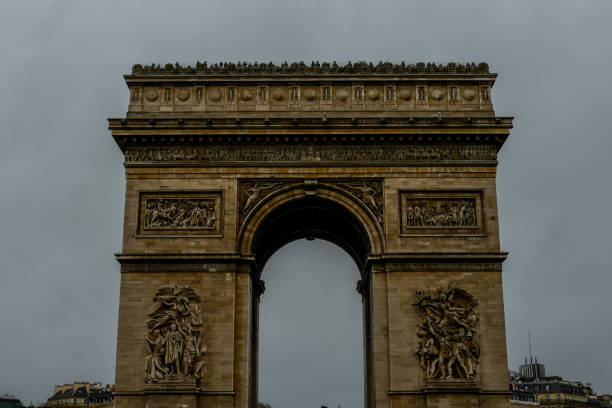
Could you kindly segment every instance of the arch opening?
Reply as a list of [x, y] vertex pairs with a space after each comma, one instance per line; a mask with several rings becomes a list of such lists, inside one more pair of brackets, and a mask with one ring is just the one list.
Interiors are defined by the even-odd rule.
[[372, 250], [369, 235], [358, 218], [341, 205], [331, 200], [319, 198], [303, 198], [292, 200], [279, 206], [264, 218], [258, 227], [253, 237], [251, 249], [256, 258], [256, 262], [260, 271], [271, 256], [280, 248], [289, 242], [304, 238], [309, 239], [323, 239], [331, 242], [343, 248], [355, 260], [361, 273], [366, 265], [366, 257]]
[[274, 253], [290, 242], [304, 238], [308, 240], [317, 239], [328, 241], [342, 248], [354, 261], [357, 266], [360, 278], [356, 286], [357, 291], [361, 294], [363, 328], [362, 332], [363, 346], [363, 354], [357, 359], [363, 362], [364, 389], [363, 406], [370, 406], [373, 395], [373, 360], [371, 340], [371, 306], [369, 282], [370, 274], [367, 259], [373, 248], [375, 238], [364, 220], [360, 219], [357, 213], [348, 208], [345, 204], [326, 197], [302, 196], [283, 201], [271, 210], [267, 211], [264, 216], [257, 220], [255, 216], [250, 220], [256, 225], [251, 237], [249, 248], [255, 259], [252, 268], [251, 275], [253, 280], [251, 330], [251, 390], [250, 401], [251, 407], [256, 407], [258, 402], [259, 372], [259, 313], [260, 297], [265, 287], [261, 279], [264, 266]]
[[259, 345], [259, 379], [258, 400], [274, 407], [290, 406], [298, 408], [326, 406], [363, 407], [363, 357], [361, 296], [354, 289], [353, 283], [360, 277], [357, 266], [348, 253], [336, 245], [324, 240], [309, 241], [302, 239], [283, 245], [267, 262], [262, 273], [267, 285], [266, 293], [260, 298], [259, 315], [260, 340]]

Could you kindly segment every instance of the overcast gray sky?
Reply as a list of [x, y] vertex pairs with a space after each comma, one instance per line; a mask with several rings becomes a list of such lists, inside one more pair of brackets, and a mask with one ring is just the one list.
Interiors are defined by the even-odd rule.
[[[261, 61], [321, 60], [461, 61], [486, 61], [499, 76], [492, 93], [497, 115], [515, 115], [515, 128], [500, 155], [498, 186], [502, 248], [511, 252], [505, 265], [504, 282], [510, 367], [515, 369], [528, 352], [527, 331], [531, 327], [534, 351], [552, 374], [592, 383], [598, 393], [612, 393], [611, 255], [610, 232], [612, 228], [610, 183], [612, 68], [612, 1], [549, 1], [523, 0], [494, 1], [238, 0], [160, 1], [156, 0], [54, 1], [3, 0], [0, 4], [0, 191], [0, 258], [2, 262], [0, 292], [0, 392], [10, 392], [28, 402], [46, 400], [55, 384], [83, 379], [113, 383], [120, 270], [112, 255], [120, 250], [124, 187], [122, 157], [106, 128], [106, 117], [121, 117], [127, 109], [128, 93], [121, 76], [135, 63], [256, 60]], [[361, 306], [353, 288], [358, 275], [349, 257], [333, 245], [319, 242], [297, 242], [282, 249], [270, 261], [264, 276], [269, 289], [262, 299], [262, 398], [278, 408], [300, 399], [308, 407], [325, 402], [332, 406], [362, 404]], [[304, 299], [287, 297], [287, 293], [300, 293], [299, 284], [321, 294], [320, 304], [337, 312], [312, 311], [322, 318], [316, 321], [300, 312]], [[300, 387], [312, 369], [319, 370], [313, 388]], [[292, 331], [281, 338], [279, 323], [290, 320]], [[311, 272], [314, 257], [323, 280]], [[342, 324], [336, 323], [341, 311], [347, 311]], [[336, 287], [332, 301], [324, 295]], [[290, 269], [288, 259], [300, 260]], [[337, 348], [344, 335], [346, 347]]]

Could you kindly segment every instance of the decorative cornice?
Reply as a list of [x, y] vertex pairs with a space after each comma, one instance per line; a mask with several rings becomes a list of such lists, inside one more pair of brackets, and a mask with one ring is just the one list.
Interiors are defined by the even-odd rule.
[[377, 255], [369, 255], [367, 261], [367, 265], [385, 264], [385, 270], [378, 270], [377, 273], [398, 272], [502, 272], [502, 264], [507, 257], [508, 252], [490, 253], [445, 253], [434, 252], [430, 253], [392, 253]]
[[154, 254], [146, 253], [115, 253], [116, 260], [122, 265], [133, 264], [222, 264], [226, 263], [235, 264], [239, 264], [252, 263], [255, 258], [236, 253], [203, 253], [193, 254], [171, 253], [158, 253]]
[[132, 67], [132, 75], [173, 74], [234, 75], [242, 76], [247, 75], [277, 74], [308, 75], [361, 74], [434, 74], [442, 73], [461, 74], [490, 74], [488, 63], [483, 62], [477, 63], [456, 63], [452, 62], [445, 64], [427, 63], [421, 62], [414, 64], [383, 62], [374, 63], [363, 61], [340, 64], [334, 62], [313, 62], [309, 65], [303, 62], [282, 63], [278, 65], [271, 62], [267, 63], [249, 62], [223, 62], [210, 64], [198, 61], [194, 66], [168, 63], [163, 65], [157, 64], [146, 65], [136, 64]]
[[426, 116], [390, 116], [375, 116], [365, 117], [360, 113], [353, 117], [344, 116], [332, 117], [322, 115], [304, 117], [304, 113], [294, 113], [294, 117], [271, 117], [267, 115], [263, 117], [241, 117], [235, 111], [233, 117], [217, 117], [211, 116], [202, 118], [184, 117], [148, 117], [112, 118], [108, 119], [110, 130], [143, 130], [166, 129], [194, 130], [205, 129], [224, 129], [233, 130], [249, 128], [260, 128], [269, 131], [278, 128], [302, 129], [307, 128], [336, 130], [336, 128], [349, 129], [378, 129], [382, 130], [391, 128], [412, 129], [434, 129], [451, 127], [468, 130], [479, 129], [503, 129], [508, 132], [513, 126], [513, 117], [474, 117], [464, 116], [460, 117]]

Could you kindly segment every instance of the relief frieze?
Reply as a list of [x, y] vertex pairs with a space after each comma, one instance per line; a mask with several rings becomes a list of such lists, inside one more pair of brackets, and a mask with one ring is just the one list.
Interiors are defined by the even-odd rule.
[[139, 234], [144, 235], [186, 235], [219, 235], [221, 231], [221, 192], [191, 193], [141, 193], [140, 199], [139, 222]]
[[463, 191], [431, 190], [429, 191], [400, 191], [400, 218], [402, 235], [433, 235], [480, 234], [484, 233], [484, 222], [482, 196], [482, 191]]
[[172, 162], [182, 163], [197, 162], [300, 162], [304, 163], [331, 162], [393, 162], [448, 161], [468, 162], [475, 161], [495, 161], [497, 157], [497, 150], [495, 145], [412, 145], [358, 146], [334, 146], [290, 145], [262, 146], [257, 145], [239, 146], [212, 145], [214, 146], [127, 146], [124, 151], [126, 165], [135, 165], [139, 163]]

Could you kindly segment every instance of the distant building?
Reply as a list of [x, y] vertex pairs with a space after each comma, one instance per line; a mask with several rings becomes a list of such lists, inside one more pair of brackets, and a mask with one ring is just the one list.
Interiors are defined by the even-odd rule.
[[559, 377], [548, 377], [527, 382], [523, 382], [515, 386], [518, 390], [535, 394], [539, 401], [540, 405], [553, 406], [557, 408], [576, 407], [587, 407], [589, 401], [583, 384], [579, 382], [572, 382], [566, 381]]
[[602, 405], [602, 407], [612, 407], [612, 395], [608, 394], [605, 394], [597, 396], [598, 399]]
[[5, 394], [1, 396], [0, 397], [0, 408], [22, 408], [23, 406], [20, 401], [20, 400], [12, 396]]
[[607, 400], [596, 395], [589, 383], [585, 384], [577, 381], [568, 381], [556, 376], [547, 377], [545, 374], [545, 368], [543, 364], [539, 364], [536, 359], [531, 358], [529, 363], [525, 359], [525, 364], [519, 367], [519, 373], [512, 373], [510, 386], [512, 391], [511, 404], [523, 405], [527, 405], [527, 401], [536, 400], [537, 404], [549, 408], [612, 408]]
[[114, 395], [113, 397], [114, 386], [107, 385], [104, 388], [101, 383], [77, 382], [73, 384], [55, 385], [53, 396], [47, 400], [45, 407], [50, 408], [87, 407], [94, 408], [113, 407]]
[[510, 397], [510, 404], [514, 405], [533, 406], [540, 406], [539, 401], [535, 394], [528, 392], [516, 390], [512, 389]]
[[519, 376], [522, 378], [542, 378], [546, 377], [545, 372], [545, 368], [543, 364], [538, 364], [537, 357], [535, 357], [535, 364], [531, 356], [529, 364], [526, 357], [525, 359], [525, 363], [519, 367]]

